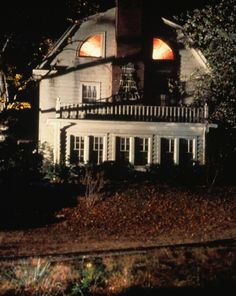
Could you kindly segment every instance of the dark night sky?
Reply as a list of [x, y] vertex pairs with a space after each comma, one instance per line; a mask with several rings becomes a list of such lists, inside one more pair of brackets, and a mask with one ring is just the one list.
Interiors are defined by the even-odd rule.
[[[39, 0], [29, 2], [25, 0], [20, 1], [8, 1], [4, 2], [4, 14], [1, 10], [0, 25], [0, 46], [2, 46], [7, 35], [12, 34], [12, 43], [8, 45], [8, 49], [7, 54], [11, 57], [7, 59], [10, 63], [25, 67], [32, 58], [31, 58], [34, 51], [34, 43], [37, 47], [37, 43], [44, 38], [51, 37], [56, 40], [71, 24], [67, 19], [73, 13], [68, 8], [67, 1], [59, 0], [55, 1], [49, 0]], [[177, 0], [166, 2], [169, 6], [164, 8], [162, 1], [156, 0], [157, 1], [145, 0], [151, 4], [157, 4], [157, 12], [162, 16], [169, 17], [180, 14], [182, 12], [196, 8], [200, 8], [212, 1], [214, 4], [216, 0]], [[104, 10], [114, 6], [114, 0], [105, 0], [100, 2]]]
[[[32, 35], [44, 34], [60, 34], [69, 24], [66, 20], [70, 13], [66, 4], [66, 1], [60, 0], [55, 2], [50, 0], [32, 1], [30, 2], [21, 0], [23, 1], [8, 1], [4, 2], [4, 13], [1, 13], [0, 26], [1, 33], [28, 31], [32, 33]], [[177, 14], [188, 9], [199, 8], [214, 0], [174, 0], [165, 3], [169, 6], [164, 9], [163, 4], [166, 2], [156, 1], [158, 10], [164, 10], [163, 14], [168, 15], [172, 15]], [[106, 8], [112, 7], [113, 0], [105, 0], [101, 2], [103, 7]], [[163, 6], [158, 7], [158, 3]], [[153, 1], [149, 3], [155, 3]]]

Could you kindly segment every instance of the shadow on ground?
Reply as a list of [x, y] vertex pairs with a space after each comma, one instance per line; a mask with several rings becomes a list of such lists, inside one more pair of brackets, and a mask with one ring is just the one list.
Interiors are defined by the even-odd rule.
[[163, 296], [167, 295], [172, 296], [185, 296], [214, 295], [224, 295], [222, 294], [228, 295], [227, 292], [232, 292], [236, 287], [236, 283], [230, 283], [228, 284], [218, 284], [220, 285], [214, 287], [200, 288], [191, 288], [193, 287], [185, 288], [148, 288], [132, 287], [125, 293], [120, 294], [115, 296]]
[[73, 207], [76, 203], [76, 197], [82, 190], [81, 185], [69, 184], [52, 184], [45, 182], [29, 184], [24, 184], [15, 182], [13, 183], [9, 183], [1, 184], [1, 192], [0, 219], [0, 228], [5, 230], [38, 227], [55, 222], [55, 212], [64, 207]]

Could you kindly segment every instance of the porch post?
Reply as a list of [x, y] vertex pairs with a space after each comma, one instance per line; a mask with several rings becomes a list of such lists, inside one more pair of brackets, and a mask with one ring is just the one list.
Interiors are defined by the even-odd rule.
[[88, 163], [89, 162], [89, 158], [90, 144], [90, 137], [88, 136], [84, 136], [84, 163]]
[[152, 137], [150, 138], [148, 138], [148, 164], [151, 164], [152, 162]]
[[177, 165], [179, 165], [179, 138], [175, 138], [174, 141], [174, 163]]
[[107, 148], [108, 143], [107, 136], [108, 135], [103, 136], [103, 162], [106, 161], [107, 161], [107, 154], [108, 146]]
[[60, 162], [60, 123], [55, 123], [54, 126], [54, 133], [53, 150], [53, 161], [55, 164]]
[[157, 159], [156, 163], [159, 164], [161, 163], [161, 140], [160, 136], [155, 136], [157, 137], [156, 144], [155, 152], [156, 154], [156, 159]]
[[193, 141], [193, 160], [196, 161], [197, 161], [197, 138], [194, 138]]
[[111, 148], [112, 152], [111, 155], [111, 159], [112, 161], [116, 161], [116, 136], [114, 135], [112, 135], [112, 141], [111, 145], [112, 143]]
[[129, 157], [129, 162], [134, 165], [135, 159], [135, 138], [133, 137], [129, 137], [130, 144]]

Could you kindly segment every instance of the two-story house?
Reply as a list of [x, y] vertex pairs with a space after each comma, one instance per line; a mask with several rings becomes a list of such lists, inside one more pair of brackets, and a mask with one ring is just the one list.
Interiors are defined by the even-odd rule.
[[[145, 6], [143, 0], [117, 0], [116, 7], [89, 17], [72, 25], [61, 37], [56, 43], [42, 63], [33, 71], [34, 77], [39, 80], [39, 142], [48, 146], [55, 164], [63, 160], [69, 163], [100, 163], [108, 160], [115, 161], [127, 161], [139, 168], [154, 164], [183, 164], [189, 162], [205, 163], [206, 141], [206, 135], [211, 127], [216, 127], [208, 123], [208, 109], [206, 105], [201, 107], [191, 107], [193, 86], [192, 76], [196, 73], [204, 73], [208, 71], [205, 60], [200, 52], [192, 48], [185, 47], [183, 41], [184, 36], [179, 25], [163, 18], [150, 6]], [[181, 85], [182, 91], [178, 91], [175, 84]]]

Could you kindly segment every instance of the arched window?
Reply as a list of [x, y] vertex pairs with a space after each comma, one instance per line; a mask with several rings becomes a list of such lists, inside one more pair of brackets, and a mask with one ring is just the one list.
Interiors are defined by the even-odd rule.
[[174, 59], [174, 55], [172, 50], [165, 42], [158, 38], [153, 38], [153, 45], [152, 58], [155, 60], [172, 60]]
[[97, 34], [90, 37], [84, 42], [80, 48], [79, 52], [79, 56], [82, 57], [102, 57], [102, 47], [103, 35], [101, 34]]

